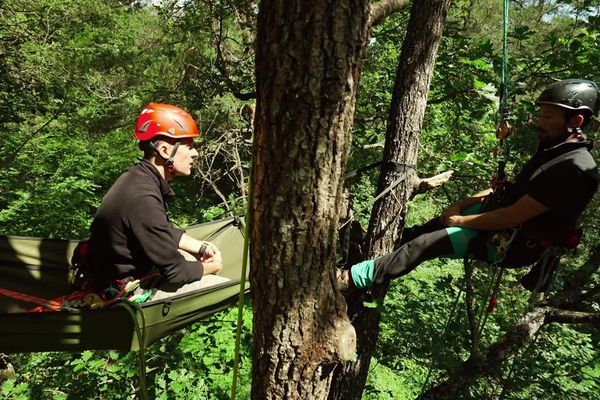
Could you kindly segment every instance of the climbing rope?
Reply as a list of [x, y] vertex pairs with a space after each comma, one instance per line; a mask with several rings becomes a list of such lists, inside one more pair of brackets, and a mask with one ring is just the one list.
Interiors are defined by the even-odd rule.
[[[118, 300], [118, 301], [130, 315], [134, 325], [134, 328], [138, 342], [139, 349], [138, 354], [138, 374], [140, 386], [140, 395], [143, 400], [147, 400], [149, 399], [146, 380], [146, 328], [145, 317], [140, 305], [123, 298]], [[137, 315], [141, 316], [141, 322], [138, 320]]]
[[[249, 225], [250, 220], [252, 192], [251, 178], [249, 175], [248, 180], [248, 189], [246, 209], [244, 224], [244, 241], [242, 267], [240, 281], [240, 288], [238, 306], [238, 310], [234, 356], [234, 363], [231, 394], [231, 400], [235, 400], [237, 392], [237, 384], [239, 369], [239, 359], [242, 329], [243, 325], [243, 316], [246, 278], [248, 262], [248, 258], [250, 235]], [[251, 157], [250, 168], [252, 171], [253, 161]]]

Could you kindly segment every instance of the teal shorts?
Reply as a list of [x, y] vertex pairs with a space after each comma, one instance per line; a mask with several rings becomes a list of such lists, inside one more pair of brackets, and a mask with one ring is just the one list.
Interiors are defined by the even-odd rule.
[[[470, 241], [479, 235], [480, 231], [468, 228], [460, 227], [447, 227], [446, 231], [451, 241], [454, 252], [452, 255], [448, 255], [449, 258], [464, 258], [468, 255]], [[500, 260], [501, 255], [497, 253], [496, 248], [488, 242], [487, 247], [488, 262], [492, 263]], [[481, 208], [481, 204], [476, 204], [462, 211], [460, 215], [471, 215], [480, 213]]]

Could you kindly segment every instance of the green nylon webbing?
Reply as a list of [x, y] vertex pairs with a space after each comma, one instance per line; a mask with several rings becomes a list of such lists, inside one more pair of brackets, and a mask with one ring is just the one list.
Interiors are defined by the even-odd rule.
[[[238, 373], [239, 369], [239, 357], [241, 338], [241, 334], [243, 323], [243, 315], [245, 288], [248, 261], [249, 239], [250, 232], [249, 232], [252, 192], [251, 179], [249, 175], [248, 180], [248, 189], [246, 209], [244, 224], [244, 240], [242, 266], [240, 281], [240, 289], [238, 307], [238, 312], [234, 358], [233, 379], [231, 393], [231, 400], [235, 400], [236, 398]], [[251, 157], [250, 167], [250, 171], [252, 171], [253, 161]]]

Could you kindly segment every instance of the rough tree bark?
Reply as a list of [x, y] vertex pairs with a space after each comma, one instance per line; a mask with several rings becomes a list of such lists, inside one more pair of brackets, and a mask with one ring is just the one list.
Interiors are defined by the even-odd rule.
[[14, 367], [12, 365], [7, 355], [0, 353], [0, 383], [1, 383], [5, 380], [11, 378], [15, 373]]
[[[399, 163], [409, 165], [416, 165], [419, 139], [431, 79], [437, 51], [442, 35], [450, 0], [425, 0], [413, 2], [405, 40], [399, 62], [390, 110], [383, 158], [384, 164]], [[365, 384], [370, 362], [378, 337], [380, 314], [379, 310], [359, 306], [353, 319], [358, 341], [358, 357], [356, 361], [347, 362], [336, 373], [330, 394], [330, 399], [360, 399]], [[406, 210], [405, 205], [415, 187], [414, 179], [406, 179], [373, 206], [366, 244], [370, 255], [379, 255], [389, 252], [403, 227]], [[383, 191], [403, 173], [388, 169], [381, 171], [377, 192]]]
[[254, 341], [252, 399], [318, 399], [327, 397], [334, 364], [351, 357], [355, 347], [355, 332], [347, 317], [345, 302], [335, 287], [334, 267], [338, 217], [342, 194], [342, 181], [350, 146], [350, 136], [361, 61], [368, 37], [369, 2], [365, 0], [320, 1], [262, 0], [259, 10], [256, 59], [257, 99], [253, 153], [251, 214], [251, 274]]

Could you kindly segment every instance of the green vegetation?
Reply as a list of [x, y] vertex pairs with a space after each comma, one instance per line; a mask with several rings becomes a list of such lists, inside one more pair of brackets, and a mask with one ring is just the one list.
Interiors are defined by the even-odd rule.
[[[97, 205], [114, 180], [141, 156], [132, 135], [136, 115], [149, 101], [174, 103], [194, 113], [205, 136], [200, 147], [202, 159], [193, 177], [174, 184], [178, 197], [170, 209], [172, 219], [183, 226], [243, 211], [249, 160], [248, 100], [239, 100], [253, 91], [253, 32], [256, 4], [248, 1], [200, 1], [151, 7], [128, 1], [6, 0], [0, 4], [0, 202], [0, 234], [62, 238], [84, 238]], [[420, 146], [419, 176], [429, 176], [451, 169], [456, 173], [445, 187], [418, 197], [410, 204], [409, 225], [431, 218], [449, 202], [487, 185], [495, 167], [493, 156], [501, 59], [501, 2], [459, 0], [454, 3], [438, 57]], [[379, 344], [364, 399], [410, 399], [419, 394], [431, 364], [433, 382], [446, 378], [468, 353], [464, 299], [443, 334], [454, 301], [462, 284], [462, 263], [440, 259], [426, 264], [409, 276], [395, 282], [386, 300]], [[510, 117], [517, 130], [511, 142], [510, 171], [522, 164], [534, 147], [535, 95], [552, 79], [582, 77], [600, 82], [600, 2], [585, 0], [533, 1], [512, 2], [510, 45]], [[600, 330], [588, 327], [554, 324], [544, 328], [533, 343], [495, 375], [479, 382], [465, 399], [600, 399]], [[149, 393], [156, 399], [228, 399], [232, 373], [236, 309], [218, 314], [154, 344], [147, 352]], [[137, 388], [136, 353], [86, 352], [80, 354], [50, 353], [11, 355], [16, 376], [0, 384], [0, 399], [129, 399]], [[375, 29], [363, 68], [353, 134], [353, 148], [348, 170], [380, 160], [392, 87], [407, 18], [405, 11], [389, 18]], [[504, 279], [497, 308], [488, 321], [482, 342], [489, 345], [512, 324], [526, 306], [528, 293], [517, 284], [522, 271], [510, 271]], [[582, 222], [586, 232], [582, 249], [565, 261], [562, 275], [584, 263], [592, 247], [599, 244], [600, 230], [597, 219], [600, 200], [597, 196]], [[378, 173], [372, 172], [353, 182], [351, 189], [359, 220], [365, 224]], [[251, 308], [247, 303], [242, 348], [239, 399], [250, 397]], [[486, 267], [480, 265], [475, 276], [481, 292], [490, 278]]]

